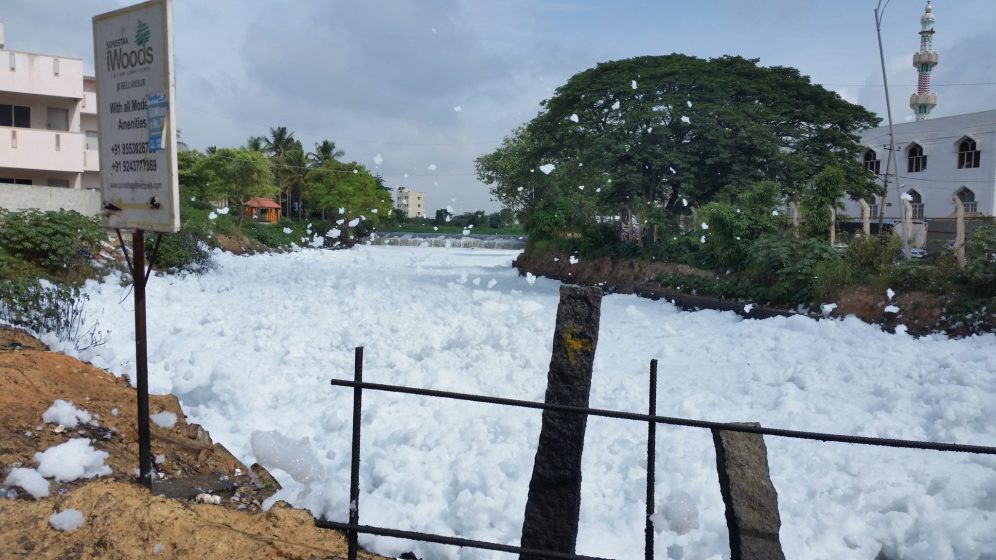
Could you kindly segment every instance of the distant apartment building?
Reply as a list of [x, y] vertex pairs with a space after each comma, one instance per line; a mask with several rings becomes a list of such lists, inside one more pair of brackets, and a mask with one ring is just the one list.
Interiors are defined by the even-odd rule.
[[395, 201], [396, 208], [404, 212], [406, 216], [410, 218], [425, 217], [424, 198], [424, 192], [413, 191], [405, 187], [397, 186]]
[[[100, 189], [96, 87], [95, 78], [83, 75], [83, 61], [78, 58], [14, 51], [6, 48], [3, 24], [0, 22], [0, 189], [8, 188], [8, 193], [15, 191], [9, 185], [52, 187], [67, 189]], [[31, 192], [21, 187], [19, 193]]]

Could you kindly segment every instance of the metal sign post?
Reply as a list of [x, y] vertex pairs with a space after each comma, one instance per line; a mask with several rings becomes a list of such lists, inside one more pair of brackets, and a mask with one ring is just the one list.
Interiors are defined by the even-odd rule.
[[145, 290], [147, 279], [145, 272], [144, 230], [137, 230], [132, 234], [134, 260], [132, 274], [134, 290], [136, 359], [137, 418], [139, 445], [139, 467], [141, 483], [151, 491], [152, 479], [151, 436], [149, 422], [147, 344]]
[[[93, 26], [99, 124], [99, 147], [101, 178], [102, 224], [116, 230], [131, 271], [134, 285], [137, 405], [137, 422], [139, 438], [139, 473], [142, 484], [151, 490], [152, 482], [151, 441], [149, 415], [146, 312], [146, 286], [151, 270], [146, 268], [144, 231], [177, 232], [180, 226], [177, 172], [172, 33], [172, 0], [151, 0], [146, 2], [95, 16]], [[120, 233], [121, 229], [132, 229], [133, 259], [129, 259]], [[154, 262], [159, 243], [158, 238], [150, 262]]]

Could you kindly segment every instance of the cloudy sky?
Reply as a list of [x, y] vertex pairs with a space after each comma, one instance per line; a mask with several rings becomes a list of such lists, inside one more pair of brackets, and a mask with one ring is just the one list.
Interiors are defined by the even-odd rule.
[[[184, 141], [195, 148], [242, 145], [250, 135], [266, 135], [271, 127], [286, 125], [307, 148], [324, 139], [332, 139], [352, 159], [383, 175], [388, 183], [425, 191], [427, 212], [450, 205], [458, 212], [498, 208], [474, 173], [473, 158], [493, 150], [512, 129], [535, 116], [541, 101], [573, 74], [603, 61], [676, 52], [705, 57], [733, 54], [760, 59], [762, 65], [794, 66], [817, 82], [885, 117], [885, 105], [873, 12], [879, 0], [369, 0], [174, 0], [178, 124]], [[935, 47], [941, 57], [932, 77], [939, 97], [935, 117], [996, 108], [996, 3], [991, 0], [935, 0]], [[5, 0], [0, 18], [6, 25], [6, 48], [84, 58], [85, 73], [93, 74], [92, 16], [131, 3], [108, 0]], [[892, 0], [884, 12], [882, 32], [895, 122], [912, 118], [907, 103], [917, 81], [910, 57], [919, 47], [919, 20], [925, 0]]]

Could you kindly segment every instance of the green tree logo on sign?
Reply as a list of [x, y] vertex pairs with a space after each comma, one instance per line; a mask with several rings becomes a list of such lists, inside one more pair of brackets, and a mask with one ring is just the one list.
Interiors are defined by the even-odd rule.
[[148, 24], [138, 19], [138, 25], [136, 31], [136, 36], [135, 41], [139, 46], [143, 46], [149, 41], [151, 33]]

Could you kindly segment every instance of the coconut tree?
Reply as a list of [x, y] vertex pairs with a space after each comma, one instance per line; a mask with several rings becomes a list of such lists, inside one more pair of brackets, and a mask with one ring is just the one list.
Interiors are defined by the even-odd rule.
[[336, 160], [344, 155], [344, 151], [336, 148], [336, 142], [325, 139], [320, 143], [316, 143], [314, 152], [307, 153], [307, 157], [312, 167], [318, 167], [322, 165], [326, 162]]
[[264, 138], [259, 136], [250, 136], [246, 141], [245, 148], [251, 151], [263, 153], [264, 151]]
[[302, 218], [303, 210], [302, 190], [305, 176], [309, 168], [308, 158], [299, 146], [295, 146], [282, 155], [277, 167], [280, 177], [279, 185], [288, 202], [288, 206], [293, 209], [296, 201], [298, 218]]
[[[285, 156], [295, 148], [301, 149], [301, 144], [285, 126], [270, 128], [269, 137], [264, 137], [262, 142], [263, 152], [269, 155], [271, 164], [274, 170], [274, 175], [277, 184], [280, 189], [281, 204], [283, 205], [284, 197], [283, 198], [285, 181], [283, 179], [282, 171], [286, 167]], [[286, 201], [287, 205], [284, 211], [284, 215], [291, 216], [290, 200], [287, 196]]]

